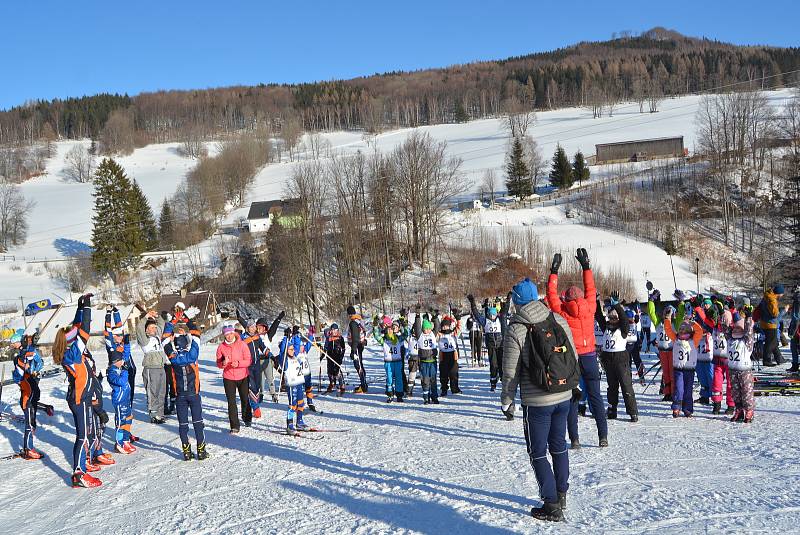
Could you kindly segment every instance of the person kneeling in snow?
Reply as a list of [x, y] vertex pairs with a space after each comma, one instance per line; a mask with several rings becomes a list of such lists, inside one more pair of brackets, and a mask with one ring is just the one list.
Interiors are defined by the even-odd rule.
[[129, 377], [124, 353], [119, 351], [113, 351], [110, 356], [111, 363], [107, 371], [107, 379], [112, 389], [112, 405], [114, 406], [116, 431], [115, 436], [115, 449], [118, 453], [129, 454], [135, 452], [136, 448], [130, 443], [131, 435], [131, 428], [133, 419]]

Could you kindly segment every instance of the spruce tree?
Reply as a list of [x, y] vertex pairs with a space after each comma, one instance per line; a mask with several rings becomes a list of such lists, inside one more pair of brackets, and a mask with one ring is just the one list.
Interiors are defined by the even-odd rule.
[[141, 249], [137, 250], [137, 254], [147, 251], [151, 251], [157, 248], [158, 240], [158, 235], [155, 221], [153, 213], [148, 201], [135, 179], [132, 183], [130, 193], [130, 202], [128, 208], [128, 221], [130, 225], [138, 226], [139, 233], [138, 238]]
[[573, 180], [578, 180], [580, 184], [581, 182], [590, 178], [590, 171], [587, 165], [584, 157], [581, 151], [579, 151], [575, 154], [572, 166], [572, 172]]
[[571, 187], [574, 181], [572, 172], [572, 168], [565, 151], [559, 144], [557, 147], [552, 160], [551, 171], [549, 177], [552, 185], [561, 189], [566, 189]]
[[668, 255], [673, 256], [677, 254], [677, 246], [675, 241], [674, 230], [673, 226], [667, 225], [665, 229], [665, 232], [663, 248]]
[[165, 200], [162, 205], [159, 220], [159, 242], [161, 247], [167, 249], [172, 249], [174, 246], [172, 212], [167, 200]]
[[519, 138], [515, 136], [508, 158], [506, 166], [506, 186], [509, 195], [515, 196], [520, 200], [532, 194], [532, 187], [529, 170], [525, 161], [524, 148]]
[[456, 123], [464, 123], [468, 122], [469, 118], [467, 114], [462, 101], [458, 99], [455, 104], [455, 108], [454, 113]]

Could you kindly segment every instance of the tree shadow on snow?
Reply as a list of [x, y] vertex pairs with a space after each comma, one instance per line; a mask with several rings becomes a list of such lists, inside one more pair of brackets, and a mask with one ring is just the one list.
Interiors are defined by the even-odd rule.
[[93, 249], [89, 244], [76, 240], [64, 238], [58, 238], [53, 241], [53, 245], [57, 251], [66, 257], [76, 257], [85, 256], [91, 253]]
[[[474, 533], [485, 533], [489, 528], [493, 533], [510, 534], [515, 532], [503, 528], [489, 527], [465, 517], [449, 506], [437, 502], [413, 498], [407, 495], [386, 494], [359, 487], [356, 494], [348, 492], [347, 488], [321, 481], [312, 487], [290, 482], [281, 483], [283, 487], [321, 501], [326, 501], [340, 508], [346, 509], [355, 516], [389, 524], [392, 528], [424, 533], [456, 532], [461, 534]], [[371, 495], [374, 499], [364, 496]]]

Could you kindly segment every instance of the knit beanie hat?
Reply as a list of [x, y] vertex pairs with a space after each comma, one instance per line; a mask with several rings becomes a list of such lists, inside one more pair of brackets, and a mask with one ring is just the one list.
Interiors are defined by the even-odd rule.
[[516, 306], [522, 306], [534, 301], [538, 300], [538, 291], [537, 287], [529, 278], [525, 278], [514, 286], [512, 290], [512, 300]]

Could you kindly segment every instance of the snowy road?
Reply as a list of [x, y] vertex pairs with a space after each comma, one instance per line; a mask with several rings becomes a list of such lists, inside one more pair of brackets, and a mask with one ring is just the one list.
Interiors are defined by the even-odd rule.
[[[317, 398], [324, 415], [309, 415], [310, 424], [327, 428], [351, 428], [351, 433], [327, 433], [319, 440], [285, 437], [265, 431], [284, 424], [285, 407], [268, 404], [263, 418], [237, 436], [229, 436], [221, 378], [213, 362], [212, 347], [205, 346], [201, 362], [203, 399], [210, 460], [203, 462], [180, 462], [176, 420], [159, 427], [144, 422], [144, 392], [137, 386], [134, 432], [141, 436], [140, 451], [130, 457], [116, 455], [117, 464], [98, 473], [104, 485], [96, 490], [68, 487], [73, 427], [63, 399], [64, 385], [61, 375], [42, 381], [43, 401], [56, 403], [56, 417], [41, 416], [37, 445], [50, 456], [43, 462], [13, 460], [0, 462], [0, 524], [6, 533], [395, 533], [580, 533], [588, 529], [606, 533], [698, 533], [732, 531], [797, 531], [800, 524], [800, 467], [794, 459], [800, 398], [780, 397], [757, 398], [756, 422], [750, 426], [732, 424], [701, 407], [693, 420], [673, 420], [666, 405], [657, 400], [657, 385], [639, 398], [641, 422], [610, 421], [610, 448], [599, 450], [593, 419], [580, 419], [583, 449], [571, 454], [571, 474], [565, 525], [546, 525], [531, 519], [527, 512], [537, 500], [536, 484], [525, 449], [520, 418], [508, 423], [499, 412], [497, 397], [488, 391], [488, 369], [461, 369], [463, 395], [444, 397], [440, 406], [423, 406], [418, 393], [405, 404], [385, 404], [381, 384], [373, 384], [369, 395]], [[4, 422], [0, 424], [0, 455], [20, 447], [22, 424]], [[369, 352], [370, 376], [383, 374], [373, 346]], [[7, 402], [18, 396], [13, 385], [2, 393]]]

